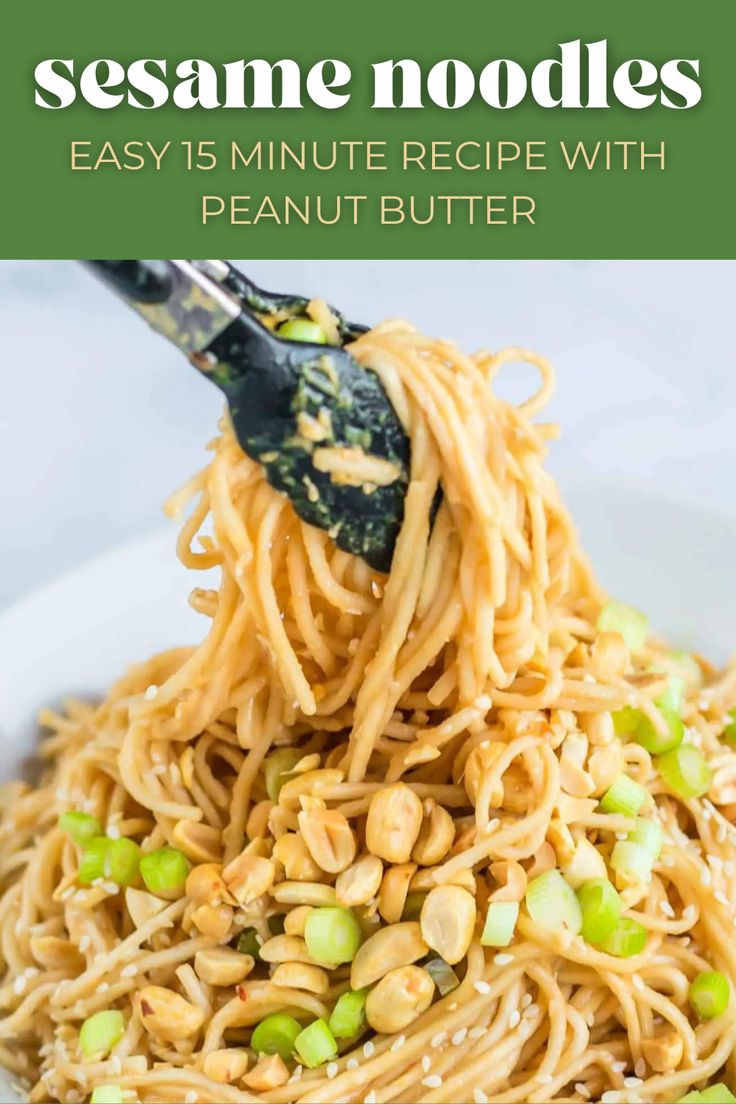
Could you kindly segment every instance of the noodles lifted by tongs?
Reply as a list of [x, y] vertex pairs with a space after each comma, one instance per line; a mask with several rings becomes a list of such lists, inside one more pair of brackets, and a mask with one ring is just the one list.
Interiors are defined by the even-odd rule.
[[[672, 651], [651, 637], [642, 614], [607, 599], [594, 581], [543, 460], [552, 428], [534, 422], [553, 385], [547, 362], [521, 349], [472, 357], [397, 322], [373, 329], [350, 347], [359, 362], [377, 372], [411, 439], [411, 469], [403, 524], [389, 576], [380, 575], [299, 519], [223, 426], [211, 463], [170, 504], [175, 513], [195, 499], [177, 546], [182, 563], [195, 570], [220, 569], [219, 589], [195, 589], [190, 601], [211, 623], [200, 646], [165, 653], [131, 669], [98, 708], [73, 702], [63, 715], [44, 714], [46, 776], [36, 790], [19, 783], [4, 791], [0, 935], [4, 967], [0, 1059], [36, 1101], [337, 1102], [631, 1101], [728, 1100], [734, 1077], [736, 757], [728, 741], [736, 691], [736, 668], [717, 675], [704, 661]], [[517, 408], [493, 394], [494, 375], [522, 359], [538, 367], [542, 386]], [[331, 455], [330, 478], [356, 478], [358, 457]]]

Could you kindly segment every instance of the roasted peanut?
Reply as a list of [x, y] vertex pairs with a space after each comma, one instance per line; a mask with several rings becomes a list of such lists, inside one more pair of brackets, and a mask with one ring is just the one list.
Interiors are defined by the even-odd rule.
[[233, 1047], [220, 1049], [209, 1052], [203, 1060], [203, 1071], [206, 1076], [219, 1083], [230, 1084], [241, 1079], [247, 1071], [249, 1062], [247, 1051]]
[[237, 951], [228, 947], [219, 947], [201, 950], [196, 953], [194, 961], [194, 968], [197, 975], [203, 982], [217, 986], [229, 986], [237, 984], [246, 978], [254, 968], [255, 962], [252, 956]]
[[286, 806], [293, 804], [298, 804], [301, 796], [306, 795], [319, 798], [325, 790], [340, 784], [344, 779], [344, 772], [336, 769], [319, 769], [300, 774], [290, 778], [282, 785], [279, 795], [279, 805]]
[[305, 941], [300, 937], [282, 934], [273, 937], [263, 943], [260, 949], [260, 955], [262, 960], [269, 963], [296, 962], [315, 964], [307, 949]]
[[547, 840], [555, 851], [558, 866], [570, 861], [575, 853], [575, 842], [568, 826], [554, 817], [550, 822], [547, 832]]
[[421, 931], [424, 941], [450, 965], [458, 963], [466, 954], [472, 940], [476, 918], [476, 906], [474, 897], [466, 890], [456, 886], [446, 885], [436, 887], [429, 892], [422, 908], [420, 919]]
[[293, 832], [286, 832], [275, 842], [273, 850], [273, 858], [282, 864], [287, 879], [299, 881], [315, 881], [323, 876], [323, 871], [314, 860], [303, 837]]
[[246, 1086], [258, 1092], [263, 1092], [283, 1086], [289, 1079], [289, 1070], [279, 1055], [267, 1056], [263, 1055], [251, 1071], [243, 1077], [243, 1081]]
[[233, 900], [222, 877], [222, 866], [218, 863], [203, 863], [192, 868], [187, 877], [186, 884], [186, 895], [196, 902], [215, 906], [222, 903], [232, 903]]
[[139, 1007], [141, 1020], [146, 1031], [165, 1041], [174, 1042], [192, 1037], [199, 1031], [203, 1024], [205, 1017], [203, 1009], [191, 1003], [172, 990], [157, 986], [148, 986], [139, 991]]
[[407, 921], [381, 928], [361, 945], [356, 954], [351, 967], [351, 988], [358, 989], [371, 985], [391, 970], [398, 967], [408, 965], [423, 957], [428, 952], [428, 947], [422, 936], [419, 922]]
[[595, 846], [587, 838], [582, 838], [577, 842], [574, 854], [568, 863], [560, 865], [562, 872], [569, 885], [576, 890], [587, 881], [600, 878], [607, 878], [607, 871], [605, 862], [602, 856]]
[[453, 819], [446, 809], [434, 802], [428, 802], [430, 807], [423, 820], [417, 840], [412, 850], [412, 858], [415, 863], [425, 866], [431, 866], [440, 863], [446, 856], [453, 844], [455, 831]]
[[275, 874], [274, 864], [271, 860], [253, 853], [243, 852], [223, 869], [222, 876], [228, 890], [240, 904], [248, 904], [268, 891], [273, 883]]
[[591, 668], [594, 675], [602, 681], [607, 682], [619, 678], [625, 674], [630, 664], [630, 654], [622, 636], [616, 632], [602, 632], [596, 638], [591, 649]]
[[383, 874], [383, 866], [380, 859], [374, 855], [363, 855], [337, 876], [335, 887], [336, 898], [338, 904], [347, 908], [365, 904], [375, 896], [379, 889]]
[[513, 861], [503, 861], [491, 864], [490, 873], [498, 883], [498, 887], [490, 894], [490, 899], [494, 901], [513, 901], [520, 902], [525, 895], [527, 884], [527, 875], [520, 863]]
[[222, 848], [220, 831], [212, 826], [187, 820], [181, 820], [176, 823], [172, 831], [172, 840], [174, 845], [180, 849], [195, 863], [219, 862]]
[[284, 918], [284, 934], [299, 936], [303, 936], [307, 918], [312, 911], [312, 906], [301, 905], [294, 908], [287, 912]]
[[288, 988], [302, 989], [319, 995], [326, 992], [330, 984], [329, 976], [323, 968], [300, 962], [283, 962], [277, 965], [271, 977], [272, 984]]
[[382, 880], [378, 898], [378, 910], [383, 919], [388, 923], [397, 923], [402, 916], [410, 882], [417, 868], [414, 862], [391, 867], [385, 873]]
[[422, 805], [418, 796], [404, 783], [397, 782], [375, 793], [369, 807], [366, 825], [366, 843], [369, 851], [388, 862], [398, 864], [407, 863], [410, 859], [412, 850], [418, 838], [422, 822]]
[[61, 970], [78, 975], [85, 969], [86, 963], [85, 958], [71, 942], [56, 936], [48, 935], [31, 936], [29, 943], [31, 951], [35, 960], [40, 964], [50, 970]]
[[140, 928], [149, 920], [160, 913], [168, 905], [167, 901], [148, 892], [131, 887], [127, 887], [125, 891], [125, 901], [128, 912], [136, 927]]
[[335, 874], [344, 870], [352, 863], [356, 853], [356, 841], [355, 836], [345, 816], [336, 810], [323, 809], [301, 810], [298, 816], [299, 829], [313, 859], [323, 871]]
[[214, 906], [210, 905], [201, 905], [192, 912], [191, 919], [202, 935], [221, 941], [225, 940], [228, 936], [232, 925], [233, 917], [233, 910], [231, 906], [227, 905]]
[[620, 741], [615, 742], [604, 746], [596, 747], [589, 756], [588, 765], [588, 770], [594, 784], [593, 794], [600, 797], [612, 784], [624, 769], [623, 765], [624, 761]]
[[391, 1034], [403, 1030], [428, 1008], [431, 1003], [435, 988], [433, 980], [425, 970], [413, 965], [393, 969], [385, 975], [369, 993], [366, 1002], [366, 1018], [370, 1026], [376, 1031], [383, 1034]]
[[286, 904], [299, 905], [307, 905], [317, 907], [335, 905], [336, 901], [335, 889], [331, 886], [312, 882], [286, 881], [273, 886], [271, 895], [275, 901]]
[[652, 1038], [642, 1039], [641, 1044], [643, 1057], [653, 1070], [663, 1074], [668, 1073], [676, 1069], [682, 1060], [684, 1048], [682, 1036], [674, 1031], [664, 1031], [661, 1035], [657, 1035]]

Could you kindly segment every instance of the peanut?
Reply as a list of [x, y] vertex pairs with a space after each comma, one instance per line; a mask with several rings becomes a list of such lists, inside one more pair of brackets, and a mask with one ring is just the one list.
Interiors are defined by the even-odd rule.
[[159, 986], [146, 986], [138, 994], [141, 1020], [146, 1031], [164, 1041], [174, 1042], [189, 1038], [197, 1034], [203, 1024], [205, 1017], [203, 1009], [191, 1003], [173, 991]]
[[403, 1030], [428, 1008], [432, 1000], [435, 988], [433, 980], [425, 970], [413, 965], [409, 965], [394, 969], [387, 973], [369, 993], [366, 1002], [366, 1018], [369, 1024], [375, 1031], [385, 1034], [391, 1034]]
[[347, 908], [365, 904], [375, 896], [379, 889], [383, 874], [383, 866], [380, 859], [374, 855], [362, 855], [354, 863], [339, 874], [336, 880], [335, 889], [337, 903], [343, 907]]
[[219, 941], [224, 941], [228, 936], [233, 922], [233, 909], [228, 905], [213, 906], [204, 904], [198, 907], [192, 913], [191, 919], [201, 934]]
[[258, 1092], [264, 1092], [278, 1088], [286, 1083], [289, 1078], [289, 1070], [279, 1055], [264, 1056], [259, 1059], [254, 1068], [244, 1076], [243, 1081], [246, 1086]]
[[369, 807], [366, 825], [366, 845], [371, 853], [391, 863], [400, 864], [408, 862], [420, 832], [423, 814], [422, 805], [418, 796], [404, 783], [397, 782], [375, 793]]
[[202, 1069], [205, 1075], [218, 1083], [229, 1084], [242, 1078], [248, 1069], [249, 1059], [246, 1051], [238, 1048], [224, 1048], [212, 1051], [205, 1056]]
[[316, 809], [308, 811], [304, 810], [298, 814], [298, 823], [303, 838], [315, 863], [324, 871], [335, 874], [344, 870], [352, 863], [356, 853], [356, 842], [354, 834], [346, 818], [338, 810]]
[[465, 957], [472, 940], [476, 918], [475, 898], [466, 890], [456, 886], [445, 885], [436, 887], [429, 892], [422, 908], [420, 919], [422, 937], [429, 947], [436, 951], [448, 964], [453, 965]]
[[286, 879], [300, 881], [315, 881], [323, 876], [323, 871], [313, 859], [305, 841], [302, 836], [292, 832], [287, 832], [275, 842], [273, 850], [273, 858], [283, 865]]
[[356, 954], [351, 967], [351, 988], [356, 989], [367, 987], [395, 968], [411, 964], [424, 956], [428, 952], [428, 947], [421, 934], [420, 923], [413, 921], [407, 921], [381, 928], [361, 945]]
[[431, 866], [440, 863], [446, 856], [453, 844], [455, 831], [453, 819], [446, 809], [432, 801], [430, 810], [424, 818], [417, 840], [412, 850], [412, 858], [415, 863], [425, 866]]
[[273, 883], [275, 875], [274, 865], [271, 860], [252, 853], [244, 852], [226, 866], [222, 873], [223, 880], [231, 894], [241, 905], [248, 904], [268, 891]]
[[245, 979], [253, 970], [255, 962], [252, 956], [240, 953], [228, 947], [219, 947], [201, 950], [196, 953], [194, 961], [194, 968], [197, 975], [205, 983], [217, 986], [229, 986], [237, 984]]
[[383, 919], [388, 923], [396, 923], [401, 919], [408, 892], [410, 882], [417, 868], [415, 863], [408, 863], [389, 868], [384, 875], [381, 884], [378, 900], [378, 910]]

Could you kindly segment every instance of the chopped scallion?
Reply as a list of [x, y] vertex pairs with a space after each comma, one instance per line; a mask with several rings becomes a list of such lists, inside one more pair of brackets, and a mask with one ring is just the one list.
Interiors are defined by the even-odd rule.
[[147, 888], [150, 892], [163, 896], [170, 894], [176, 894], [183, 890], [189, 873], [190, 865], [184, 853], [178, 849], [165, 847], [148, 853], [142, 856], [140, 860], [140, 873]]
[[90, 1098], [90, 1104], [124, 1104], [124, 1099], [122, 1089], [116, 1085], [105, 1085], [103, 1086], [98, 1086], [94, 1089]]
[[580, 930], [582, 925], [582, 917], [580, 905], [574, 892], [556, 868], [536, 877], [528, 884], [525, 897], [527, 909], [531, 918], [543, 927], [554, 930], [565, 927], [576, 935]]
[[500, 947], [508, 946], [512, 941], [519, 913], [519, 903], [514, 901], [491, 901], [488, 906], [484, 927], [481, 936], [481, 944], [485, 946]]
[[621, 916], [615, 929], [609, 936], [598, 945], [600, 950], [618, 957], [630, 957], [640, 953], [647, 944], [647, 931], [642, 925], [630, 918]]
[[615, 780], [603, 796], [600, 802], [600, 806], [603, 812], [613, 814], [617, 813], [632, 817], [637, 814], [647, 799], [647, 792], [645, 788], [625, 774], [621, 774]]
[[407, 895], [401, 917], [402, 921], [418, 921], [420, 917], [422, 908], [428, 894], [424, 892], [412, 892]]
[[361, 942], [361, 929], [353, 913], [348, 909], [334, 906], [314, 908], [308, 915], [305, 926], [304, 936], [308, 951], [312, 958], [321, 964], [332, 967], [352, 961]]
[[111, 841], [105, 853], [104, 860], [104, 877], [123, 887], [130, 885], [138, 878], [140, 855], [140, 848], [134, 841], [128, 838], [122, 837]]
[[264, 780], [268, 796], [272, 802], [277, 802], [281, 787], [286, 780], [285, 776], [304, 756], [303, 751], [292, 747], [278, 748], [266, 757], [263, 763]]
[[626, 840], [616, 842], [613, 849], [610, 860], [610, 866], [620, 877], [619, 885], [636, 885], [647, 884], [651, 881], [652, 865], [652, 858], [647, 849], [637, 843]]
[[123, 1036], [125, 1029], [123, 1014], [117, 1010], [106, 1010], [95, 1013], [83, 1022], [80, 1031], [79, 1042], [82, 1053], [85, 1058], [90, 1058], [94, 1056], [106, 1057]]
[[646, 615], [637, 609], [617, 601], [609, 601], [600, 611], [596, 625], [599, 632], [616, 632], [620, 634], [631, 652], [638, 652], [643, 646], [649, 631], [649, 624]]
[[681, 745], [684, 735], [684, 726], [678, 712], [658, 702], [666, 727], [666, 731], [660, 731], [644, 711], [628, 707], [613, 713], [614, 728], [619, 736], [625, 736], [633, 740], [652, 754], [658, 755]]
[[659, 822], [637, 816], [635, 827], [628, 835], [628, 841], [639, 845], [647, 852], [650, 857], [652, 864], [659, 858], [663, 841], [663, 831]]
[[608, 879], [595, 879], [581, 886], [577, 894], [581, 909], [582, 917], [581, 935], [586, 942], [596, 944], [609, 937], [616, 928], [622, 909], [622, 903], [619, 894]]
[[79, 845], [83, 846], [90, 842], [93, 838], [102, 836], [102, 825], [97, 817], [81, 811], [69, 811], [62, 814], [59, 818], [59, 827]]
[[294, 1048], [304, 1065], [310, 1068], [315, 1068], [334, 1058], [337, 1054], [338, 1050], [337, 1044], [327, 1023], [322, 1019], [317, 1019], [301, 1031], [295, 1041]]
[[445, 995], [459, 986], [460, 981], [454, 970], [444, 959], [437, 957], [427, 961], [424, 968], [433, 980], [441, 996]]
[[341, 995], [336, 1003], [330, 1016], [329, 1027], [333, 1036], [337, 1039], [353, 1038], [359, 1034], [365, 1023], [365, 1008], [368, 989], [349, 990]]
[[256, 931], [254, 928], [247, 928], [238, 937], [236, 945], [237, 951], [243, 954], [247, 954], [256, 959], [260, 959], [260, 945]]
[[701, 1091], [699, 1097], [700, 1104], [736, 1104], [736, 1097], [724, 1083], [720, 1082]]
[[105, 857], [110, 847], [112, 840], [105, 836], [99, 836], [92, 839], [84, 845], [78, 872], [78, 881], [83, 885], [90, 885], [96, 880], [104, 877], [104, 869]]
[[256, 1052], [271, 1055], [277, 1054], [285, 1061], [289, 1061], [293, 1055], [295, 1042], [302, 1030], [301, 1024], [294, 1018], [286, 1014], [278, 1013], [266, 1017], [258, 1024], [252, 1032], [251, 1045]]
[[724, 739], [730, 744], [736, 746], [736, 709], [734, 709], [729, 712], [729, 721], [722, 733]]
[[701, 1020], [711, 1020], [723, 1014], [728, 1006], [730, 995], [730, 988], [728, 980], [722, 973], [715, 971], [705, 971], [698, 974], [689, 987], [688, 995], [691, 1006]]
[[711, 770], [701, 752], [693, 744], [684, 744], [658, 757], [657, 766], [664, 781], [677, 796], [684, 798], [699, 797], [706, 793], [711, 783], [712, 775]]
[[312, 320], [304, 318], [294, 318], [284, 322], [277, 328], [277, 336], [291, 340], [319, 344], [326, 344], [327, 338], [325, 332], [319, 324]]

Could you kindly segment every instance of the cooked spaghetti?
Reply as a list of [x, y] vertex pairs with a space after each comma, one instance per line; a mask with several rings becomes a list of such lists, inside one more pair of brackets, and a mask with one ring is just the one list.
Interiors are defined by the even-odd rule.
[[[736, 1021], [736, 756], [728, 742], [736, 696], [736, 666], [718, 674], [703, 660], [673, 652], [649, 634], [641, 613], [609, 601], [596, 583], [544, 462], [553, 427], [536, 421], [554, 383], [546, 361], [520, 348], [470, 357], [399, 322], [365, 333], [350, 351], [379, 376], [411, 439], [411, 469], [403, 524], [388, 577], [335, 547], [327, 533], [306, 526], [240, 449], [225, 419], [210, 464], [170, 502], [174, 514], [195, 503], [179, 537], [178, 556], [191, 570], [219, 570], [219, 585], [195, 589], [190, 602], [210, 623], [202, 644], [163, 653], [131, 669], [99, 706], [70, 702], [62, 715], [46, 712], [41, 785], [12, 784], [3, 792], [0, 943], [5, 974], [1, 989], [0, 1060], [33, 1101], [322, 1102], [667, 1101], [736, 1078]], [[495, 374], [521, 360], [540, 370], [540, 388], [516, 407], [494, 394]], [[724, 1086], [705, 1099], [729, 1100]]]

